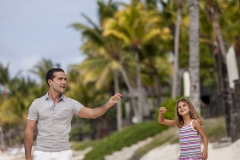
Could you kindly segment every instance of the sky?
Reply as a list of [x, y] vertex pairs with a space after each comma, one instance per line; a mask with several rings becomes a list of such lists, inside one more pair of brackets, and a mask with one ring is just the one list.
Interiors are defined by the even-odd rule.
[[[81, 36], [80, 32], [68, 26], [75, 23], [82, 23], [87, 24], [87, 22], [81, 15], [82, 12], [95, 22], [98, 23], [97, 6], [97, 0], [36, 0], [0, 0], [0, 61], [5, 67], [9, 65], [10, 76], [13, 77], [20, 71], [22, 76], [27, 77], [36, 78], [29, 70], [31, 69], [43, 59], [51, 60], [54, 64], [59, 63], [65, 71], [70, 64], [76, 64], [81, 63], [84, 59], [84, 55], [80, 52], [79, 48], [81, 44]], [[121, 1], [127, 2], [130, 0], [122, 0]]]

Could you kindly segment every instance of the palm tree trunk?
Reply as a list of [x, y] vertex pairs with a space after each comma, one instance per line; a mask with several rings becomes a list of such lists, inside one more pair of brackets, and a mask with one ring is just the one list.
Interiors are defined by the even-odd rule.
[[[117, 128], [119, 132], [122, 128], [122, 114], [121, 103], [117, 103]], [[117, 71], [116, 71], [112, 72], [114, 73], [114, 85], [115, 93], [119, 93], [120, 92], [119, 89], [118, 73]]]
[[160, 83], [158, 78], [156, 74], [153, 75], [153, 76], [155, 84], [156, 92], [157, 101], [156, 104], [157, 102], [156, 106], [157, 108], [160, 107], [159, 104], [160, 106], [162, 94], [161, 89]]
[[[180, 87], [176, 84], [180, 84], [176, 82], [180, 79], [178, 79], [178, 71], [179, 65], [178, 61], [179, 53], [179, 38], [181, 22], [181, 6], [182, 5], [178, 4], [177, 13], [177, 19], [175, 31], [174, 44], [174, 70], [172, 84], [172, 91], [171, 98], [174, 99], [176, 98], [177, 94], [177, 88]], [[181, 3], [180, 1], [179, 3]]]
[[139, 59], [139, 55], [137, 51], [135, 50], [134, 54], [136, 63], [136, 71], [137, 77], [136, 81], [137, 87], [137, 94], [138, 100], [137, 98], [138, 105], [138, 109], [139, 113], [138, 122], [142, 122], [143, 118], [143, 103], [141, 102], [143, 99], [142, 85], [141, 80], [141, 75], [140, 77], [141, 71]]
[[222, 60], [221, 56], [220, 49], [216, 41], [215, 41], [213, 42], [212, 43], [210, 49], [213, 57], [215, 70], [217, 75], [217, 93], [220, 94], [222, 93], [223, 89], [222, 71]]
[[189, 41], [189, 63], [190, 81], [191, 85], [190, 90], [190, 100], [195, 108], [195, 109], [200, 115], [200, 92], [199, 73], [199, 4], [198, 0], [191, 0], [189, 1], [190, 19], [190, 31], [189, 36], [190, 34]]
[[1, 149], [5, 149], [4, 136], [3, 130], [1, 126], [0, 128], [0, 137], [1, 145]]
[[9, 95], [9, 88], [7, 84], [4, 85], [3, 94], [3, 100], [7, 100]]
[[237, 39], [240, 39], [240, 37], [236, 37], [236, 40], [234, 44], [234, 48], [237, 62], [237, 66], [239, 75], [240, 75], [240, 40]]
[[225, 109], [226, 123], [226, 127], [228, 136], [232, 135], [231, 134], [230, 129], [231, 122], [231, 118], [232, 100], [232, 96], [230, 92], [230, 88], [229, 83], [228, 73], [226, 59], [226, 52], [222, 35], [221, 29], [219, 23], [219, 21], [213, 21], [213, 28], [216, 35], [217, 39], [220, 49], [222, 56], [222, 67], [223, 85], [223, 96]]
[[133, 94], [133, 92], [135, 96], [135, 92], [134, 89], [131, 85], [128, 77], [126, 71], [125, 71], [123, 66], [121, 62], [119, 62], [118, 65], [121, 73], [123, 77], [124, 81], [125, 82], [130, 93]]
[[139, 114], [136, 101], [135, 98], [136, 96], [137, 98], [137, 94], [136, 89], [134, 89], [131, 85], [128, 77], [126, 71], [125, 71], [121, 62], [118, 62], [119, 67], [120, 71], [121, 75], [122, 74], [124, 81], [126, 84], [129, 91], [129, 97], [131, 98], [131, 102], [133, 109], [134, 115], [137, 117], [139, 117]]

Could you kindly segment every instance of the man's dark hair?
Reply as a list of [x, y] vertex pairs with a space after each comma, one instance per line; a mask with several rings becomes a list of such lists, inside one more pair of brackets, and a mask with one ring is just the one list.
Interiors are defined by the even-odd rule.
[[49, 87], [48, 80], [49, 79], [53, 80], [54, 78], [54, 73], [57, 72], [64, 72], [64, 70], [60, 68], [53, 68], [49, 70], [46, 75], [46, 82]]

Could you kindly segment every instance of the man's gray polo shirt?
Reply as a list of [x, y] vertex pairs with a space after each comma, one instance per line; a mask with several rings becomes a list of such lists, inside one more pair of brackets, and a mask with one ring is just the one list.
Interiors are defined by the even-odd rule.
[[38, 134], [37, 136], [35, 150], [37, 151], [56, 152], [70, 149], [69, 142], [69, 133], [71, 129], [71, 122], [73, 114], [78, 114], [79, 110], [84, 106], [82, 104], [75, 100], [67, 97], [63, 95], [55, 105], [55, 108], [52, 99], [46, 93], [46, 95], [33, 101], [29, 109], [29, 113], [27, 119], [37, 121]]

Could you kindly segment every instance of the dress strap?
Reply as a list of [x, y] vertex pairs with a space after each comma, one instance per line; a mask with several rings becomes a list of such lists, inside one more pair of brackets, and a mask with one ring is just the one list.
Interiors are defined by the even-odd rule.
[[192, 119], [191, 124], [190, 122], [192, 129], [194, 129], [195, 130], [193, 126], [193, 121], [196, 119]]

